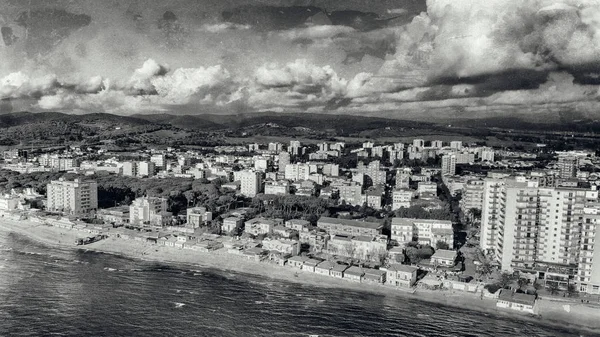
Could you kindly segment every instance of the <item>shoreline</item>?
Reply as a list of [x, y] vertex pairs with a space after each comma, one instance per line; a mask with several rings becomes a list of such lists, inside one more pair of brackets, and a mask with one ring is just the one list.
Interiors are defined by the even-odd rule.
[[419, 288], [415, 290], [406, 290], [386, 285], [370, 285], [366, 287], [361, 283], [321, 275], [293, 268], [262, 262], [251, 261], [239, 256], [227, 253], [223, 249], [212, 252], [205, 252], [154, 245], [144, 242], [109, 238], [84, 246], [74, 246], [75, 239], [83, 235], [75, 230], [69, 230], [31, 222], [2, 218], [0, 222], [0, 232], [14, 233], [51, 247], [58, 247], [73, 250], [86, 250], [139, 260], [190, 267], [197, 267], [257, 276], [309, 286], [344, 289], [420, 301], [479, 312], [507, 318], [516, 318], [520, 320], [539, 323], [554, 327], [574, 329], [592, 333], [600, 333], [600, 327], [597, 323], [600, 316], [600, 308], [596, 309], [574, 303], [568, 303], [577, 310], [566, 311], [562, 306], [566, 303], [547, 300], [538, 300], [539, 315], [534, 315], [504, 310], [496, 307], [496, 300], [483, 298], [478, 294], [447, 290], [427, 290]]

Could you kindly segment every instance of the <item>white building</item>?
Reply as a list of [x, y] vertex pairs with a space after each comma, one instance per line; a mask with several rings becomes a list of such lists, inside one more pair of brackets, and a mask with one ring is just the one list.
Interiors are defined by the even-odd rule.
[[262, 192], [262, 176], [261, 172], [247, 170], [239, 172], [240, 182], [241, 183], [240, 188], [241, 194], [247, 197], [253, 197]]
[[94, 181], [80, 181], [78, 178], [73, 181], [65, 181], [62, 177], [59, 180], [50, 182], [47, 186], [47, 210], [62, 212], [69, 214], [77, 214], [86, 213], [98, 209], [97, 183]]
[[155, 197], [142, 197], [134, 200], [130, 206], [130, 224], [137, 225], [146, 225], [163, 226], [168, 219], [170, 218], [171, 214], [167, 212], [167, 201], [165, 198]]
[[454, 242], [454, 233], [451, 221], [443, 220], [421, 219], [399, 218], [393, 218], [391, 226], [391, 239], [402, 245], [412, 241], [417, 241], [421, 244], [426, 244], [435, 247], [438, 241], [446, 242], [452, 249]]
[[441, 171], [442, 175], [455, 175], [456, 173], [456, 155], [451, 154], [447, 154], [442, 156], [441, 165]]
[[411, 201], [415, 194], [413, 190], [407, 189], [397, 189], [399, 190], [394, 190], [392, 193], [392, 200], [393, 202], [392, 206], [392, 210], [396, 210], [402, 208], [402, 207], [407, 208], [411, 207], [410, 206]]
[[213, 219], [213, 214], [204, 207], [196, 207], [187, 209], [186, 220], [187, 226], [194, 227], [192, 228], [197, 228], [204, 225]]

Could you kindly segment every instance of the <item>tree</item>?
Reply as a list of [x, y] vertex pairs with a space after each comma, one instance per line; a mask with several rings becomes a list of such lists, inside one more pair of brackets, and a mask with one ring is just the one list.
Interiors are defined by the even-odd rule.
[[570, 297], [574, 297], [578, 295], [578, 293], [575, 284], [569, 283], [567, 289], [567, 296]]
[[378, 260], [380, 266], [384, 266], [388, 263], [387, 262], [389, 255], [389, 251], [386, 249], [379, 249], [376, 254], [376, 256]]
[[524, 287], [528, 284], [528, 280], [524, 278], [520, 278], [520, 276], [517, 281], [518, 289], [522, 289]]
[[557, 282], [552, 282], [548, 284], [548, 289], [552, 295], [557, 295], [559, 292], [559, 286]]
[[498, 283], [503, 288], [505, 288], [512, 284], [514, 280], [514, 278], [513, 274], [507, 272], [503, 272]]
[[442, 249], [446, 250], [450, 249], [449, 244], [443, 241], [437, 241], [436, 246], [436, 250], [438, 249]]
[[489, 275], [491, 275], [493, 271], [493, 267], [492, 266], [488, 261], [484, 261], [480, 266], [478, 266], [477, 270], [481, 278], [482, 277], [489, 277]]

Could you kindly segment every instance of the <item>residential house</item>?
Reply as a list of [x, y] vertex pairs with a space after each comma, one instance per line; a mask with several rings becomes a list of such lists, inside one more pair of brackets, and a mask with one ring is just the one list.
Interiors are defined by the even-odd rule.
[[309, 259], [308, 257], [304, 256], [294, 256], [290, 258], [289, 258], [287, 262], [287, 265], [293, 268], [302, 269], [302, 267], [305, 261]]
[[254, 261], [259, 262], [266, 258], [267, 256], [267, 251], [263, 249], [256, 247], [252, 248], [246, 249], [243, 252], [243, 256], [248, 259]]
[[456, 264], [457, 258], [457, 251], [452, 250], [437, 249], [431, 258], [431, 264], [437, 266], [452, 267]]
[[386, 271], [377, 269], [365, 268], [362, 270], [364, 271], [364, 275], [361, 282], [365, 283], [380, 284], [384, 284], [386, 279]]
[[305, 259], [303, 266], [302, 265], [302, 270], [313, 272], [315, 272], [315, 267], [323, 261], [321, 260], [310, 258], [306, 260]]
[[255, 236], [263, 234], [267, 235], [272, 234], [274, 226], [277, 224], [274, 220], [262, 218], [255, 218], [245, 222], [245, 227], [244, 231]]
[[242, 218], [238, 217], [228, 217], [223, 220], [221, 231], [223, 233], [229, 233], [236, 232], [241, 229], [241, 228], [243, 224], [244, 223]]
[[418, 268], [412, 266], [397, 264], [391, 264], [389, 267], [380, 269], [386, 271], [386, 284], [401, 287], [407, 288], [411, 287], [415, 284], [417, 275]]
[[300, 245], [299, 241], [287, 239], [277, 239], [265, 238], [262, 242], [262, 248], [271, 251], [276, 251], [282, 253], [285, 257], [285, 255], [289, 255], [294, 256], [299, 254], [300, 250]]

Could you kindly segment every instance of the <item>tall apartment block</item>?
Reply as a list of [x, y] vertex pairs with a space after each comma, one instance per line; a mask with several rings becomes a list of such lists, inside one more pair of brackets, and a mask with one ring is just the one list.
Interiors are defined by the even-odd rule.
[[61, 178], [59, 180], [50, 182], [47, 186], [47, 210], [52, 211], [62, 212], [66, 214], [82, 214], [98, 209], [97, 184], [95, 181], [80, 181], [78, 178], [73, 181], [67, 181]]

